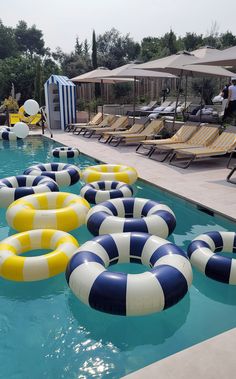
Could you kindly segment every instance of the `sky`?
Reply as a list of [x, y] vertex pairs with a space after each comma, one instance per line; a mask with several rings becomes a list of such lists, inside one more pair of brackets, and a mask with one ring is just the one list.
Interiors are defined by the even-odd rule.
[[15, 27], [19, 20], [25, 20], [29, 26], [35, 24], [38, 29], [42, 30], [46, 46], [53, 50], [57, 47], [61, 47], [64, 52], [69, 53], [74, 49], [76, 37], [82, 42], [87, 38], [89, 43], [91, 43], [93, 28], [96, 34], [102, 34], [114, 27], [123, 35], [129, 34], [135, 41], [141, 42], [142, 38], [149, 36], [160, 37], [171, 29], [179, 36], [183, 36], [187, 32], [206, 35], [211, 29], [215, 22], [219, 33], [223, 33], [229, 30], [236, 35], [236, 22], [235, 18], [236, 8], [236, 0], [143, 0], [41, 0], [37, 1], [31, 0], [12, 0], [8, 3], [4, 0], [0, 0], [0, 18], [5, 26]]

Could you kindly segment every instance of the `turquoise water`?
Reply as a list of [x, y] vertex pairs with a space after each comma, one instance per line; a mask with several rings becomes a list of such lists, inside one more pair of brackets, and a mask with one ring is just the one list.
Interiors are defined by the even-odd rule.
[[[119, 378], [133, 371], [236, 326], [236, 287], [217, 282], [205, 277], [194, 270], [193, 284], [189, 292], [179, 304], [163, 312], [147, 316], [127, 318], [100, 313], [80, 303], [67, 286], [64, 275], [60, 275], [51, 279], [34, 283], [17, 283], [0, 279], [0, 379], [34, 379], [51, 378], [55, 379], [94, 378]], [[185, 249], [190, 241], [202, 232], [213, 230], [235, 230], [235, 223], [219, 217], [214, 217], [199, 211], [193, 206], [138, 180], [135, 190], [137, 196], [144, 197], [163, 202], [171, 207], [176, 214], [177, 226], [174, 233], [169, 239]], [[0, 141], [0, 177], [21, 174], [28, 166], [41, 162], [59, 161], [51, 156], [52, 148], [59, 145], [46, 138], [31, 137], [24, 141], [16, 142]], [[0, 209], [0, 240], [15, 232], [8, 228], [5, 218], [5, 210]], [[128, 272], [141, 272], [143, 267], [134, 264], [113, 266], [113, 270], [124, 270]], [[72, 233], [81, 243], [91, 238], [90, 233], [83, 227]], [[85, 156], [81, 156], [72, 162], [83, 168], [95, 162]], [[61, 190], [79, 194], [81, 183]]]

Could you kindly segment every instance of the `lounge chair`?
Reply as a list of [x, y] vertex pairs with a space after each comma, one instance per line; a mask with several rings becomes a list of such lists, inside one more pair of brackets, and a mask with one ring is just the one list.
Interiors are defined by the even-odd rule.
[[[89, 122], [79, 122], [74, 124], [69, 124], [69, 130], [69, 131], [74, 133], [75, 134], [79, 134], [80, 130], [87, 126], [95, 126], [101, 123], [99, 122], [102, 122], [103, 115], [102, 117], [102, 112], [98, 112]], [[70, 126], [71, 125], [71, 128]]]
[[231, 151], [230, 157], [227, 164], [227, 168], [229, 168], [231, 170], [226, 179], [229, 182], [233, 184], [236, 184], [236, 179], [231, 179], [231, 178], [235, 172], [236, 170], [236, 164], [231, 165], [231, 162], [235, 153], [236, 153], [236, 150], [232, 150], [232, 153]]
[[124, 128], [128, 127], [129, 121], [128, 116], [122, 116], [120, 117], [119, 117], [113, 122], [111, 126], [107, 127], [94, 127], [87, 129], [85, 129], [85, 131], [83, 135], [84, 137], [89, 138], [95, 135], [101, 136], [104, 132], [108, 131], [114, 131], [122, 129], [126, 129]]
[[124, 135], [119, 134], [121, 135], [114, 136], [109, 140], [109, 144], [110, 144], [115, 147], [119, 145], [122, 141], [126, 144], [133, 143], [138, 143], [144, 139], [147, 138], [154, 138], [155, 135], [159, 133], [164, 126], [164, 123], [162, 119], [158, 119], [160, 120], [154, 120], [149, 123], [140, 133], [131, 133]]
[[169, 163], [172, 165], [183, 168], [187, 168], [193, 161], [197, 159], [208, 158], [225, 155], [233, 151], [236, 146], [236, 133], [230, 132], [223, 132], [220, 136], [215, 139], [210, 146], [207, 147], [197, 148], [181, 149], [174, 151], [172, 155]]
[[[166, 144], [183, 143], [187, 141], [193, 134], [197, 130], [198, 126], [196, 125], [189, 124], [185, 124], [180, 127], [180, 128], [172, 137], [164, 139], [154, 140], [145, 140], [141, 141], [136, 150], [137, 153], [143, 155], [150, 155], [152, 152], [152, 150], [155, 150], [155, 146]], [[139, 151], [141, 147], [143, 150]]]
[[144, 128], [144, 124], [140, 124], [134, 123], [131, 128], [127, 130], [123, 131], [119, 131], [107, 132], [103, 133], [102, 136], [97, 140], [102, 143], [106, 143], [110, 141], [113, 137], [126, 135], [133, 133], [137, 133], [141, 132]]
[[[116, 117], [115, 115], [108, 115], [103, 118], [103, 120], [96, 126], [99, 128], [101, 128], [109, 126], [115, 121]], [[77, 135], [78, 135], [85, 132], [85, 131], [91, 129], [89, 128], [94, 128], [94, 125], [84, 125], [86, 126], [81, 126], [79, 130], [72, 132]]]
[[[173, 153], [174, 150], [181, 149], [187, 149], [193, 147], [204, 147], [210, 144], [219, 134], [219, 126], [215, 126], [203, 125], [205, 126], [200, 126], [196, 132], [195, 134], [184, 143], [179, 143], [165, 144], [158, 146], [155, 147], [149, 155], [149, 158], [156, 160], [159, 162], [162, 162]], [[153, 156], [154, 153], [156, 153], [155, 158]]]

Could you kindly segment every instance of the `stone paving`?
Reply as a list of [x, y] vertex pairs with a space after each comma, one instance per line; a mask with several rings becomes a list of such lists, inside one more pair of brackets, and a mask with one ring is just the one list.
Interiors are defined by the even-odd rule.
[[236, 221], [236, 185], [227, 182], [226, 178], [230, 170], [226, 168], [228, 157], [214, 158], [196, 161], [187, 169], [183, 169], [171, 166], [167, 163], [160, 163], [139, 155], [135, 153], [136, 145], [112, 147], [106, 144], [102, 144], [98, 142], [97, 138], [93, 138], [88, 139], [81, 136], [76, 136], [71, 133], [67, 133], [60, 131], [54, 131], [54, 140], [69, 146], [74, 146], [79, 148], [81, 152], [106, 163], [112, 163], [129, 165], [135, 167], [139, 173], [139, 177], [173, 193], [209, 208]]

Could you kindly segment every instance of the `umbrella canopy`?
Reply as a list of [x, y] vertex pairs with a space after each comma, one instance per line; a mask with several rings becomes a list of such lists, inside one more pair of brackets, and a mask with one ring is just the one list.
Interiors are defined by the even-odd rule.
[[123, 82], [130, 81], [126, 79], [128, 78], [118, 78], [117, 80], [109, 78], [105, 78], [108, 77], [112, 70], [110, 70], [104, 67], [100, 67], [96, 69], [80, 75], [71, 79], [70, 80], [75, 83], [77, 82], [80, 83], [102, 83], [100, 82], [114, 84], [117, 82]]
[[137, 68], [147, 70], [162, 71], [171, 73], [175, 75], [179, 75], [184, 65], [189, 65], [197, 62], [197, 58], [189, 52], [184, 51], [173, 55], [155, 60], [147, 62], [146, 63], [137, 65]]
[[112, 70], [108, 73], [110, 78], [115, 78], [117, 79], [122, 77], [125, 78], [134, 78], [147, 77], [165, 79], [165, 78], [174, 79], [176, 78], [176, 76], [172, 74], [164, 72], [157, 72], [144, 70], [140, 69], [140, 65], [136, 64], [127, 64]]
[[216, 49], [210, 46], [203, 46], [198, 49], [191, 51], [191, 55], [192, 54], [198, 58], [202, 59], [211, 58], [212, 55], [220, 51], [219, 49]]
[[118, 79], [122, 77], [125, 78], [133, 78], [134, 82], [134, 89], [133, 94], [134, 92], [133, 109], [133, 122], [135, 122], [135, 116], [136, 96], [136, 82], [137, 78], [147, 77], [152, 78], [166, 79], [166, 78], [170, 79], [174, 79], [177, 77], [176, 76], [169, 73], [152, 71], [138, 69], [139, 65], [138, 64], [134, 64], [130, 63], [132, 64], [127, 64], [117, 68], [110, 71], [109, 76], [109, 77], [117, 80]]
[[[205, 58], [206, 59], [201, 59], [200, 64], [208, 65], [221, 66], [231, 66], [236, 67], [236, 46], [233, 46], [233, 47], [223, 50], [216, 52], [209, 57]], [[199, 63], [196, 60], [195, 64]]]

